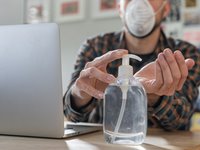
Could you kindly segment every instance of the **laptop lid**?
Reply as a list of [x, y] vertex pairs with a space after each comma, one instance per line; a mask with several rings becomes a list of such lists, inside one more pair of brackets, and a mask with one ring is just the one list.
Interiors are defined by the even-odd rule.
[[52, 23], [47, 24], [27, 25], [22, 25], [0, 26], [0, 134], [31, 136], [52, 137], [59, 138], [64, 135], [64, 120], [63, 111], [62, 92], [61, 69], [61, 60], [59, 34], [59, 30], [57, 25]]

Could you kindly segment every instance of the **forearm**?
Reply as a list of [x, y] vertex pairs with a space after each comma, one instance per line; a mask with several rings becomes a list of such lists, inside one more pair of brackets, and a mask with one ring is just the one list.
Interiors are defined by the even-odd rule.
[[160, 96], [155, 94], [147, 94], [148, 100], [148, 106], [150, 106], [150, 107], [156, 104], [160, 98]]
[[79, 75], [80, 71], [78, 70], [77, 70], [73, 73], [72, 78], [72, 79], [65, 94], [63, 98], [64, 109], [64, 113], [67, 119], [74, 122], [88, 122], [89, 115], [94, 108], [96, 107], [96, 100], [91, 98], [89, 102], [87, 103], [77, 105], [76, 101], [81, 101], [81, 99], [77, 99], [75, 100], [73, 95], [72, 94], [72, 88], [76, 80]]
[[92, 100], [92, 96], [89, 95], [81, 91], [77, 90], [75, 86], [73, 85], [71, 88], [71, 95], [73, 98], [73, 102], [72, 102], [74, 107], [78, 109], [79, 108], [80, 108], [86, 105]]
[[75, 122], [84, 121], [88, 121], [89, 114], [90, 114], [92, 110], [96, 107], [96, 100], [90, 97], [84, 99], [80, 97], [83, 95], [78, 96], [80, 95], [73, 94], [77, 92], [72, 92], [72, 88], [80, 74], [80, 73], [84, 68], [86, 63], [94, 59], [95, 56], [91, 55], [90, 56], [90, 57], [85, 56], [88, 52], [92, 51], [92, 48], [89, 47], [91, 46], [86, 44], [89, 44], [86, 42], [81, 48], [74, 68], [74, 72], [72, 75], [72, 77], [66, 92], [64, 97], [63, 98], [64, 109], [64, 113], [68, 120], [74, 121]]
[[149, 112], [150, 113], [149, 116], [154, 120], [163, 128], [167, 130], [173, 130], [175, 129], [184, 130], [188, 129], [191, 115], [192, 115], [194, 110], [193, 103], [195, 102], [198, 95], [198, 88], [196, 87], [197, 88], [187, 87], [189, 88], [188, 90], [184, 90], [181, 92], [177, 92], [172, 96], [169, 97], [165, 96], [161, 97], [155, 104]]
[[74, 104], [74, 99], [72, 98], [74, 98], [71, 93], [71, 89], [69, 89], [65, 95], [63, 101], [64, 99], [64, 113], [67, 119], [74, 122], [88, 122], [88, 120], [89, 116], [92, 111], [96, 106], [97, 105], [97, 101], [93, 98], [86, 104], [82, 106], [78, 107]]

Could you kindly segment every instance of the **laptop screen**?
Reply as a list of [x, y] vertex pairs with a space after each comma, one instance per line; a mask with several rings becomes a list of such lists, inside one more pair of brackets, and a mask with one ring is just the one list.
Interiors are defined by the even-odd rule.
[[22, 25], [1, 26], [0, 29], [0, 87], [0, 134], [20, 135], [31, 136], [54, 137], [61, 137], [64, 133], [64, 121], [62, 97], [61, 64], [61, 57], [59, 35], [59, 29], [57, 25], [52, 23], [48, 24]]

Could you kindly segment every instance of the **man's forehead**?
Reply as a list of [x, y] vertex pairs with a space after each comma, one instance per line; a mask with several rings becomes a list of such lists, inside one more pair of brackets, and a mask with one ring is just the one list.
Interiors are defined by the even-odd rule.
[[[120, 2], [121, 1], [127, 1], [125, 2], [133, 1], [133, 0], [117, 0]], [[164, 0], [147, 0], [150, 1], [166, 1]], [[136, 1], [138, 0], [134, 0], [134, 1]], [[170, 1], [172, 0], [167, 0]], [[140, 1], [142, 0], [139, 0]]]

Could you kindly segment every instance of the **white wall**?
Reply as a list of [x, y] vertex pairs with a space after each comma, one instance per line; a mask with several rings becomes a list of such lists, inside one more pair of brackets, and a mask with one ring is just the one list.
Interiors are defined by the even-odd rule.
[[21, 24], [23, 21], [23, 0], [0, 0], [0, 25], [15, 24]]

